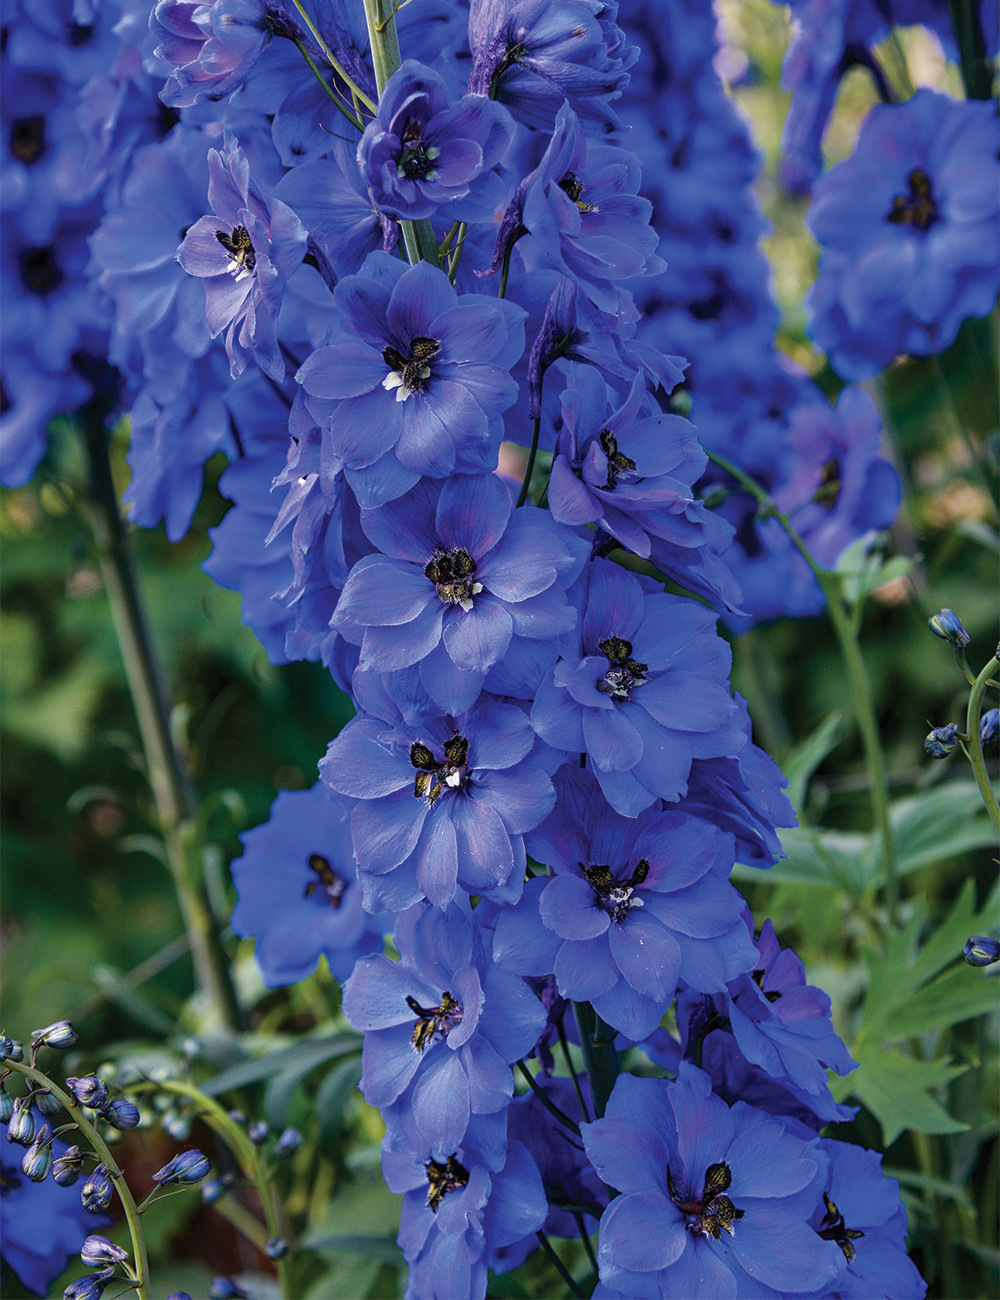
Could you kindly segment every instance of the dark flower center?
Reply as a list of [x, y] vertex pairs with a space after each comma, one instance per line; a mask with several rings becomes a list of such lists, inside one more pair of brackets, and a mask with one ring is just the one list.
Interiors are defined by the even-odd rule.
[[412, 745], [410, 751], [410, 763], [417, 770], [414, 789], [414, 797], [425, 798], [432, 807], [445, 788], [455, 790], [463, 787], [468, 778], [467, 764], [468, 740], [455, 732], [451, 739], [444, 743], [444, 759], [436, 760], [432, 751], [424, 744], [417, 742]]
[[238, 281], [255, 273], [256, 255], [249, 233], [243, 224], [233, 227], [231, 234], [227, 234], [222, 229], [215, 232], [217, 239], [230, 255], [230, 261], [227, 269]]
[[56, 290], [62, 282], [63, 274], [55, 258], [54, 251], [51, 247], [31, 247], [20, 254], [19, 263], [23, 283], [29, 291], [39, 296], [44, 297]]
[[907, 181], [910, 193], [895, 195], [885, 220], [894, 224], [905, 224], [925, 233], [939, 218], [939, 212], [934, 199], [931, 178], [921, 168], [915, 168], [908, 173]]
[[559, 181], [558, 185], [576, 205], [583, 214], [597, 211], [596, 207], [584, 201], [581, 197], [583, 190], [583, 185], [576, 177], [574, 173], [570, 172]]
[[610, 696], [617, 701], [626, 701], [630, 699], [632, 690], [644, 684], [647, 665], [631, 659], [632, 643], [625, 639], [613, 636], [599, 641], [599, 650], [607, 657], [610, 666], [608, 671], [597, 684], [597, 690]]
[[824, 1192], [823, 1198], [826, 1209], [826, 1214], [817, 1232], [824, 1240], [833, 1241], [839, 1246], [848, 1263], [853, 1262], [856, 1254], [852, 1241], [864, 1237], [864, 1231], [846, 1228], [842, 1216], [828, 1194]]
[[425, 574], [435, 585], [440, 599], [447, 604], [460, 606], [465, 612], [473, 608], [473, 598], [483, 590], [482, 584], [474, 581], [473, 576], [476, 571], [476, 561], [463, 549], [457, 548], [447, 552], [439, 546], [424, 569]]
[[308, 865], [317, 877], [307, 883], [304, 890], [304, 897], [308, 898], [325, 895], [325, 900], [333, 910], [339, 909], [349, 882], [333, 870], [328, 859], [318, 853], [311, 853], [308, 858]]
[[462, 1005], [446, 991], [442, 993], [440, 1005], [432, 1008], [422, 1008], [413, 996], [407, 995], [405, 1001], [417, 1018], [411, 1037], [411, 1043], [418, 1052], [422, 1052], [437, 1038], [444, 1038], [452, 1028], [461, 1022], [463, 1013]]
[[410, 342], [410, 356], [405, 356], [391, 345], [384, 348], [382, 352], [383, 359], [390, 368], [390, 372], [382, 382], [383, 387], [388, 390], [397, 389], [396, 400], [403, 401], [413, 393], [423, 393], [426, 388], [426, 382], [431, 376], [430, 360], [441, 350], [438, 340], [419, 335]]
[[636, 471], [636, 463], [618, 450], [616, 437], [610, 430], [604, 429], [599, 436], [600, 444], [607, 458], [608, 465], [607, 472], [606, 490], [612, 490], [616, 487], [618, 479], [622, 474]]
[[699, 1199], [685, 1200], [674, 1185], [669, 1169], [667, 1173], [670, 1195], [678, 1209], [688, 1217], [687, 1230], [693, 1235], [710, 1236], [716, 1240], [720, 1239], [722, 1231], [726, 1231], [730, 1236], [734, 1235], [733, 1223], [743, 1218], [745, 1212], [735, 1207], [726, 1193], [731, 1185], [731, 1172], [727, 1164], [721, 1162], [710, 1165], [706, 1171], [704, 1187]]
[[607, 865], [590, 865], [578, 864], [591, 886], [599, 906], [617, 923], [623, 922], [632, 908], [643, 907], [643, 899], [633, 896], [634, 892], [646, 879], [650, 868], [647, 860], [641, 859], [628, 880], [620, 881], [615, 879], [611, 867]]
[[769, 1003], [773, 1003], [780, 999], [782, 995], [780, 991], [774, 990], [763, 990], [763, 983], [766, 973], [763, 969], [759, 969], [752, 972], [752, 977], [763, 993], [766, 999]]
[[434, 163], [440, 154], [440, 150], [433, 146], [425, 146], [422, 141], [420, 123], [408, 118], [401, 138], [402, 150], [397, 160], [397, 175], [410, 180], [433, 180], [437, 174]]
[[824, 464], [821, 471], [820, 482], [813, 496], [812, 500], [828, 513], [832, 512], [837, 504], [843, 484], [841, 466], [837, 458], [830, 458]]
[[42, 157], [46, 149], [45, 118], [39, 114], [29, 117], [15, 120], [11, 126], [10, 145], [12, 156], [26, 166], [32, 166]]
[[454, 1153], [443, 1164], [430, 1159], [424, 1165], [428, 1180], [427, 1205], [435, 1214], [444, 1196], [450, 1192], [468, 1186], [469, 1172], [457, 1159]]

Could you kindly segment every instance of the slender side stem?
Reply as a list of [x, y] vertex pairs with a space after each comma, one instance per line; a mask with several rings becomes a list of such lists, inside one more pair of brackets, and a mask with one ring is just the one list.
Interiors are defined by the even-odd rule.
[[579, 1136], [580, 1132], [578, 1125], [562, 1112], [560, 1108], [553, 1103], [528, 1070], [523, 1061], [519, 1060], [516, 1063], [518, 1069], [539, 1101], [555, 1118], [559, 1122]]
[[214, 1203], [214, 1208], [263, 1253], [268, 1239], [266, 1230], [254, 1214], [250, 1213], [233, 1195], [226, 1195]]
[[[394, 17], [395, 9], [387, 5], [387, 0], [363, 0], [377, 88], [380, 97], [387, 81], [400, 66], [401, 60]], [[425, 259], [434, 266], [440, 266], [438, 245], [429, 219], [417, 221], [401, 221], [400, 225], [409, 263], [413, 265]]]
[[583, 1246], [587, 1255], [595, 1275], [599, 1273], [598, 1263], [593, 1248], [584, 1220], [584, 1215], [579, 1211], [572, 1211], [573, 1217], [577, 1224]]
[[341, 101], [335, 89], [330, 86], [322, 74], [302, 41], [292, 36], [293, 43], [294, 43], [316, 79], [328, 97], [341, 114], [360, 132], [364, 129], [363, 123], [349, 111]]
[[230, 977], [228, 963], [209, 904], [203, 876], [200, 832], [196, 821], [197, 799], [172, 740], [163, 674], [127, 542], [111, 472], [107, 434], [96, 419], [83, 425], [83, 435], [90, 467], [90, 517], [97, 554], [136, 714], [169, 866], [190, 943], [198, 986], [208, 998], [218, 1024], [231, 1028], [239, 1027], [240, 1014]]
[[522, 507], [527, 499], [529, 487], [534, 468], [537, 453], [540, 431], [540, 417], [536, 417], [533, 422], [532, 436], [528, 456], [519, 494], [514, 508]]
[[861, 736], [870, 778], [869, 795], [874, 823], [880, 840], [884, 867], [886, 900], [891, 923], [898, 926], [898, 885], [893, 834], [889, 810], [888, 786], [885, 760], [880, 739], [869, 677], [851, 621], [842, 601], [835, 577], [819, 568], [805, 544], [786, 516], [777, 508], [766, 491], [740, 468], [706, 447], [706, 453], [712, 461], [738, 481], [760, 504], [768, 516], [778, 521], [808, 565], [826, 597], [827, 612], [834, 629], [851, 686], [857, 724]]
[[612, 1030], [609, 1038], [602, 1031], [608, 1030], [589, 1003], [573, 1003], [582, 1050], [590, 1082], [594, 1109], [597, 1117], [602, 1117], [619, 1071], [619, 1063]]
[[968, 753], [978, 787], [991, 820], [1000, 832], [1000, 806], [994, 793], [986, 769], [980, 736], [980, 719], [983, 697], [997, 665], [999, 655], [993, 655], [977, 677], [970, 693], [967, 709], [966, 729]]
[[543, 1231], [538, 1230], [536, 1234], [540, 1244], [574, 1297], [584, 1300], [584, 1293], [572, 1277]]
[[560, 1044], [566, 1066], [569, 1072], [584, 1122], [590, 1122], [591, 1118], [581, 1089], [577, 1071], [573, 1064], [572, 1058], [570, 1053], [568, 1040], [562, 1016], [560, 1016], [558, 1023], [558, 1032]]
[[310, 15], [299, 0], [291, 1], [325, 57], [339, 77], [340, 76], [356, 98], [373, 113], [376, 111], [376, 105], [371, 99], [356, 83], [336, 58], [319, 31]]
[[[255, 1185], [261, 1198], [269, 1237], [282, 1236], [281, 1223], [269, 1181], [258, 1151], [245, 1131], [232, 1119], [221, 1104], [184, 1080], [170, 1079], [166, 1080], [141, 1080], [124, 1088], [125, 1093], [165, 1093], [186, 1098], [195, 1104], [198, 1116], [221, 1137], [234, 1153], [246, 1178]], [[282, 1296], [289, 1300], [287, 1258], [276, 1261]]]
[[138, 1300], [150, 1300], [148, 1255], [138, 1208], [122, 1172], [99, 1131], [84, 1115], [80, 1106], [62, 1089], [39, 1070], [9, 1059], [4, 1064], [5, 1070], [11, 1070], [40, 1085], [57, 1098], [64, 1108], [72, 1117], [98, 1156], [118, 1194], [125, 1216], [131, 1240], [136, 1272], [135, 1290]]
[[990, 100], [992, 91], [992, 70], [986, 55], [985, 40], [981, 23], [978, 0], [949, 0], [948, 4], [960, 54], [961, 71], [967, 98], [979, 100]]

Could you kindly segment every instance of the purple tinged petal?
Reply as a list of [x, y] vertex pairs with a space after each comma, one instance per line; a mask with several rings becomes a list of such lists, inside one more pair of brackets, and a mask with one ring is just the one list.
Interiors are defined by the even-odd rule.
[[596, 996], [591, 1000], [596, 1014], [631, 1040], [640, 1041], [646, 1038], [658, 1028], [664, 1013], [664, 1002], [647, 998], [632, 988], [623, 978], [605, 993]]
[[547, 743], [557, 749], [582, 753], [585, 747], [581, 710], [565, 690], [555, 686], [551, 672], [541, 681], [531, 709], [530, 718], [532, 727]]
[[427, 811], [426, 802], [414, 798], [412, 789], [406, 789], [382, 799], [358, 802], [352, 814], [351, 825], [355, 856], [360, 867], [375, 874], [384, 874], [405, 861], [413, 851], [420, 837]]
[[452, 813], [459, 865], [458, 870], [464, 888], [470, 893], [483, 893], [506, 883], [515, 867], [514, 854], [509, 834], [499, 814], [483, 800], [474, 798], [460, 798], [455, 800]]
[[457, 305], [457, 294], [444, 272], [424, 260], [404, 271], [391, 294], [386, 315], [390, 328], [401, 341], [408, 343], [415, 337], [436, 337], [432, 331], [432, 324], [439, 317]]
[[815, 1292], [836, 1277], [842, 1262], [837, 1259], [838, 1252], [829, 1250], [826, 1242], [806, 1224], [796, 1219], [792, 1213], [777, 1209], [748, 1211], [734, 1233], [731, 1249], [742, 1268], [759, 1283], [784, 1292]]
[[417, 881], [429, 902], [440, 908], [446, 907], [455, 896], [458, 871], [458, 857], [455, 827], [444, 809], [434, 809], [432, 815], [426, 820], [418, 843], [415, 850]]
[[555, 802], [555, 791], [550, 779], [543, 769], [532, 763], [516, 771], [488, 771], [479, 778], [478, 800], [494, 808], [510, 835], [522, 835], [534, 829], [551, 811]]
[[388, 672], [408, 667], [422, 660], [440, 642], [443, 611], [440, 601], [433, 600], [403, 628], [369, 626], [365, 633], [361, 651], [360, 668]]
[[413, 1118], [423, 1139], [434, 1154], [440, 1158], [450, 1155], [462, 1141], [468, 1127], [470, 1111], [469, 1082], [461, 1061], [455, 1053], [443, 1051], [434, 1054], [426, 1063], [413, 1088], [411, 1103]]
[[372, 465], [395, 445], [400, 431], [392, 409], [393, 398], [380, 388], [338, 404], [330, 418], [324, 436], [337, 456], [348, 468], [361, 468]]
[[612, 988], [620, 977], [608, 953], [606, 940], [600, 936], [596, 939], [577, 942], [564, 941], [557, 955], [554, 970], [559, 989], [563, 996], [578, 1001], [588, 1001]]
[[420, 679], [427, 693], [438, 707], [449, 714], [457, 715], [474, 705], [484, 686], [484, 674], [476, 671], [466, 671], [455, 665], [444, 645], [439, 644], [419, 662]]
[[491, 1043], [480, 1035], [463, 1050], [461, 1060], [467, 1076], [471, 1111], [475, 1114], [486, 1114], [495, 1112], [507, 1105], [514, 1092], [512, 1072], [509, 1065], [504, 1062]]
[[612, 808], [623, 816], [634, 817], [654, 803], [657, 796], [640, 783], [633, 772], [622, 772], [606, 771], [595, 766], [593, 770], [604, 794]]
[[554, 538], [551, 529], [535, 528], [521, 528], [506, 536], [494, 552], [483, 560], [476, 577], [491, 591], [504, 600], [515, 602], [537, 595], [551, 587], [557, 577], [555, 562], [557, 557], [553, 545]]
[[376, 555], [363, 558], [351, 570], [332, 619], [334, 626], [352, 625], [359, 628], [373, 625], [398, 627], [410, 623], [437, 598], [433, 586], [420, 569], [411, 564]]
[[688, 1242], [687, 1248], [670, 1268], [667, 1283], [677, 1296], [684, 1296], [686, 1300], [736, 1300], [740, 1294], [735, 1276], [711, 1244], [704, 1240], [695, 1239]]
[[492, 359], [503, 347], [507, 338], [507, 327], [504, 318], [491, 301], [487, 311], [480, 301], [451, 305], [429, 326], [429, 336], [444, 341], [449, 363], [481, 363]]
[[475, 743], [471, 758], [472, 764], [477, 772], [481, 769], [507, 769], [517, 764], [529, 754], [535, 742], [526, 714], [517, 705], [496, 703], [476, 711]]
[[632, 909], [623, 923], [612, 926], [609, 939], [611, 953], [619, 969], [631, 987], [644, 996], [656, 1000], [665, 1006], [673, 997], [676, 990], [680, 961], [680, 948], [673, 936], [655, 919], [642, 915], [640, 909]]
[[499, 915], [494, 935], [493, 952], [494, 960], [506, 969], [520, 975], [544, 975], [552, 972], [561, 941], [542, 922], [539, 914], [538, 899], [541, 891], [549, 882], [545, 879], [537, 877], [526, 882], [521, 900], [515, 907], [504, 909]]
[[605, 711], [585, 708], [583, 712], [583, 731], [587, 749], [597, 767], [604, 770], [627, 771], [634, 769], [644, 755], [643, 740], [632, 720], [617, 708]]
[[509, 1064], [528, 1054], [545, 1027], [546, 1013], [544, 1006], [520, 976], [493, 964], [485, 974], [485, 1014], [481, 1031], [492, 1044], [503, 1061]]
[[410, 1082], [421, 1063], [421, 1058], [411, 1044], [412, 1025], [401, 1025], [389, 1029], [371, 1031], [365, 1035], [362, 1050], [362, 1086], [367, 1101], [374, 1106], [389, 1105], [397, 1099]]
[[676, 731], [709, 732], [718, 728], [731, 708], [731, 699], [722, 684], [710, 680], [698, 673], [682, 671], [672, 671], [650, 680], [643, 685], [637, 701], [657, 723]]
[[396, 963], [381, 956], [369, 956], [361, 959], [343, 986], [343, 1009], [345, 1017], [357, 1029], [367, 1031], [405, 1024], [412, 1026], [413, 1014], [404, 999], [413, 992], [414, 984], [413, 974]]
[[465, 391], [456, 386], [434, 381], [433, 393], [417, 393], [403, 405], [399, 435], [395, 442], [396, 454], [402, 464], [427, 476], [441, 478], [451, 474], [455, 466], [455, 439], [478, 433], [486, 423], [478, 407]]
[[683, 1253], [688, 1239], [682, 1216], [669, 1199], [660, 1196], [632, 1194], [615, 1198], [602, 1217], [600, 1228], [599, 1262], [603, 1265], [606, 1261], [622, 1268], [641, 1273], [655, 1272], [667, 1268]]
[[811, 1151], [798, 1138], [785, 1131], [779, 1122], [749, 1110], [740, 1102], [733, 1112], [742, 1122], [730, 1147], [727, 1159], [733, 1174], [730, 1192], [735, 1202], [741, 1196], [749, 1198], [782, 1198], [800, 1190], [808, 1184], [817, 1172], [817, 1159], [810, 1159]]
[[640, 708], [635, 708], [631, 715], [631, 720], [643, 743], [643, 763], [637, 774], [642, 784], [665, 800], [674, 801], [686, 792], [692, 757], [691, 746], [682, 733], [672, 733], [665, 730]]
[[[611, 923], [608, 913], [598, 906], [591, 885], [577, 876], [562, 874], [550, 879], [541, 898], [540, 913], [543, 923], [561, 938], [581, 941], [593, 938], [607, 931]], [[614, 946], [612, 933], [612, 952]]]
[[[310, 355], [297, 372], [296, 379], [311, 396], [326, 399], [354, 398], [378, 389], [389, 370], [388, 365], [376, 351], [359, 340], [339, 339], [335, 343], [318, 348]], [[387, 411], [389, 398], [383, 400], [383, 409]]]
[[511, 513], [510, 495], [502, 482], [496, 474], [476, 474], [449, 479], [442, 487], [436, 513], [436, 530], [445, 549], [463, 549], [478, 562], [502, 537]]
[[506, 609], [496, 600], [479, 596], [473, 598], [473, 609], [466, 611], [456, 608], [452, 609], [444, 622], [443, 640], [450, 656], [457, 666], [468, 672], [484, 673], [505, 654], [512, 635], [512, 620]]
[[319, 765], [325, 783], [338, 793], [361, 799], [377, 799], [405, 788], [412, 792], [413, 778], [402, 756], [390, 750], [379, 739], [385, 732], [384, 725], [372, 719], [359, 719], [348, 724], [330, 744], [326, 755]]

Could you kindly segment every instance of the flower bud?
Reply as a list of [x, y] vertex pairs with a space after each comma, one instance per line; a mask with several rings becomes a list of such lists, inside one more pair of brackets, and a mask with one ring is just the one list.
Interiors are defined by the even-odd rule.
[[31, 1037], [32, 1049], [44, 1046], [60, 1049], [65, 1049], [71, 1047], [78, 1041], [78, 1037], [71, 1023], [67, 1020], [61, 1020], [49, 1025], [42, 1029], [33, 1031]]
[[257, 1146], [267, 1140], [270, 1130], [266, 1121], [258, 1120], [250, 1124], [247, 1130], [248, 1135], [251, 1141]]
[[103, 1293], [110, 1279], [100, 1274], [89, 1274], [72, 1282], [64, 1291], [64, 1300], [99, 1300]]
[[249, 1300], [248, 1293], [241, 1288], [231, 1278], [220, 1276], [214, 1279], [208, 1292], [209, 1300]]
[[993, 708], [983, 713], [980, 722], [980, 742], [983, 747], [996, 746], [1000, 737], [1000, 709]]
[[192, 1117], [173, 1109], [165, 1113], [161, 1120], [162, 1129], [177, 1142], [185, 1142], [190, 1135], [192, 1125]]
[[289, 1155], [299, 1148], [304, 1140], [301, 1134], [297, 1129], [289, 1127], [284, 1130], [276, 1142], [273, 1153], [276, 1158], [280, 1159]]
[[167, 1300], [191, 1300], [191, 1298], [187, 1292], [172, 1292], [171, 1295], [167, 1297]]
[[22, 1062], [24, 1058], [23, 1044], [0, 1034], [0, 1061], [7, 1060], [11, 1060], [17, 1062]]
[[288, 1248], [287, 1242], [282, 1237], [272, 1237], [266, 1241], [264, 1248], [265, 1253], [270, 1259], [275, 1260], [281, 1259], [287, 1254]]
[[931, 631], [940, 638], [948, 641], [957, 649], [963, 649], [969, 645], [970, 638], [957, 615], [950, 609], [945, 608], [941, 610], [929, 620], [929, 626]]
[[78, 1146], [72, 1145], [56, 1158], [53, 1164], [53, 1180], [61, 1186], [71, 1186], [77, 1181], [83, 1164], [83, 1157]]
[[66, 1079], [66, 1086], [79, 1103], [93, 1109], [100, 1109], [108, 1100], [108, 1087], [100, 1078], [93, 1076], [73, 1077]]
[[52, 1153], [48, 1127], [43, 1124], [35, 1140], [25, 1153], [21, 1162], [21, 1170], [28, 1179], [34, 1182], [41, 1182], [45, 1180], [52, 1166]]
[[120, 1130], [128, 1130], [137, 1126], [140, 1118], [138, 1107], [129, 1098], [117, 1098], [102, 1107], [100, 1113], [101, 1117], [113, 1127]]
[[244, 1112], [237, 1109], [230, 1109], [227, 1113], [230, 1120], [234, 1123], [240, 1126], [244, 1126], [247, 1121], [247, 1117]]
[[11, 1117], [8, 1124], [7, 1135], [10, 1141], [26, 1147], [30, 1146], [34, 1140], [36, 1132], [36, 1122], [28, 1099], [20, 1097], [14, 1100]]
[[7, 1125], [12, 1117], [13, 1111], [13, 1099], [7, 1090], [3, 1082], [0, 1080], [0, 1124]]
[[986, 936], [972, 936], [966, 941], [963, 951], [963, 955], [966, 962], [974, 966], [983, 967], [996, 963], [1000, 958], [1000, 942]]
[[47, 1118], [51, 1118], [59, 1114], [63, 1109], [62, 1103], [50, 1092], [45, 1091], [35, 1093], [33, 1100], [38, 1111]]
[[115, 1267], [129, 1259], [129, 1252], [99, 1234], [90, 1234], [84, 1242], [80, 1254], [81, 1261], [86, 1265], [93, 1268]]
[[153, 1175], [153, 1181], [159, 1184], [193, 1185], [205, 1178], [211, 1170], [211, 1164], [203, 1153], [194, 1148], [180, 1153]]
[[925, 750], [929, 757], [936, 759], [946, 758], [955, 749], [957, 724], [949, 723], [943, 727], [933, 729], [926, 737], [924, 743]]
[[83, 1185], [81, 1192], [81, 1201], [84, 1209], [92, 1213], [98, 1213], [106, 1209], [111, 1202], [113, 1190], [113, 1185], [104, 1165], [98, 1165], [90, 1174]]

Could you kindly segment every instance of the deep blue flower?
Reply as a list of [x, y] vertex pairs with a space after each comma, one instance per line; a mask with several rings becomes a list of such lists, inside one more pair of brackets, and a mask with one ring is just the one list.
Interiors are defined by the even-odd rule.
[[986, 314], [995, 303], [1000, 275], [1000, 249], [994, 236], [1000, 208], [1000, 164], [997, 159], [997, 114], [993, 103], [955, 100], [925, 88], [904, 104], [876, 106], [862, 125], [854, 153], [816, 181], [807, 223], [824, 248], [819, 277], [811, 293], [810, 332], [840, 372], [850, 378], [869, 378], [900, 353], [923, 355], [939, 353], [951, 343], [963, 319]]
[[531, 1049], [545, 1021], [545, 1011], [523, 980], [494, 964], [490, 939], [458, 905], [441, 911], [422, 902], [400, 915], [393, 936], [401, 958], [397, 963], [380, 956], [362, 958], [343, 988], [343, 1011], [350, 1023], [364, 1032], [362, 1090], [369, 1104], [394, 1110], [390, 1130], [407, 1132], [436, 1159], [446, 1158], [464, 1138], [471, 1116], [503, 1111], [513, 1094], [512, 1063]]
[[490, 217], [503, 201], [505, 187], [497, 168], [514, 135], [514, 124], [505, 108], [483, 95], [466, 95], [453, 104], [444, 80], [432, 69], [409, 58], [395, 71], [382, 90], [375, 119], [367, 125], [358, 148], [358, 164], [377, 208], [400, 220], [419, 220], [440, 211], [442, 219], [475, 221]]
[[809, 1191], [825, 1173], [826, 1162], [815, 1142], [808, 1144], [785, 1130], [777, 1120], [739, 1102], [731, 1108], [713, 1094], [707, 1075], [683, 1062], [675, 1083], [620, 1074], [603, 1118], [581, 1126], [587, 1153], [604, 1182], [620, 1191], [601, 1219], [598, 1258], [601, 1280], [614, 1292], [631, 1296], [729, 1296], [817, 1291], [837, 1276], [841, 1267], [806, 1221], [814, 1200]]
[[241, 374], [251, 355], [267, 375], [280, 381], [286, 367], [278, 346], [276, 327], [286, 281], [300, 266], [307, 247], [307, 232], [293, 211], [279, 199], [265, 196], [251, 178], [249, 162], [232, 132], [226, 131], [223, 153], [210, 149], [208, 199], [213, 214], [199, 218], [186, 232], [176, 257], [187, 273], [205, 280], [206, 321], [213, 339], [225, 330], [225, 343], [233, 377]]
[[772, 493], [776, 504], [789, 516], [819, 567], [833, 570], [844, 551], [870, 530], [887, 528], [894, 521], [901, 499], [901, 486], [895, 469], [881, 456], [881, 422], [872, 398], [859, 387], [847, 387], [841, 392], [832, 411], [825, 403], [796, 405], [789, 414], [788, 437], [796, 452], [795, 471]]
[[828, 1170], [820, 1201], [809, 1220], [813, 1229], [840, 1258], [836, 1261], [842, 1273], [826, 1293], [841, 1300], [896, 1300], [897, 1296], [922, 1300], [928, 1286], [906, 1252], [907, 1215], [900, 1198], [898, 1181], [882, 1175], [882, 1154], [833, 1139], [821, 1139], [819, 1146], [828, 1159]]
[[307, 790], [281, 792], [273, 804], [268, 821], [242, 834], [244, 853], [231, 864], [239, 899], [231, 920], [235, 933], [256, 938], [256, 961], [268, 988], [296, 982], [311, 974], [321, 954], [326, 956], [332, 975], [343, 982], [360, 956], [382, 950], [382, 936], [391, 926], [391, 918], [366, 914], [357, 880], [347, 811], [320, 782]]
[[498, 239], [498, 255], [522, 227], [533, 237], [526, 255], [537, 254], [575, 282], [601, 311], [617, 314], [622, 298], [621, 280], [654, 274], [664, 267], [655, 250], [660, 238], [649, 223], [653, 205], [638, 195], [641, 171], [636, 156], [622, 148], [588, 140], [571, 108], [565, 104], [558, 112], [552, 139], [537, 168], [522, 182], [502, 222]]
[[726, 686], [730, 650], [714, 631], [715, 616], [690, 600], [663, 593], [657, 585], [600, 558], [589, 565], [579, 603], [584, 609], [577, 631], [565, 640], [562, 661], [542, 679], [531, 713], [532, 725], [552, 747], [577, 753], [586, 752], [607, 799], [617, 811], [632, 817], [658, 799], [675, 800], [685, 793], [692, 759], [734, 754], [741, 746], [737, 709]]
[[628, 45], [615, 20], [617, 6], [596, 0], [472, 0], [469, 17], [469, 41], [473, 60], [469, 89], [495, 98], [506, 105], [518, 120], [537, 130], [551, 132], [557, 112], [566, 100], [591, 129], [607, 134], [618, 124], [609, 106], [627, 83], [626, 69], [636, 59], [637, 49]]
[[458, 713], [475, 703], [489, 669], [512, 651], [512, 636], [545, 641], [571, 629], [576, 612], [566, 604], [564, 586], [575, 574], [583, 558], [576, 538], [555, 527], [543, 512], [533, 509], [512, 510], [509, 491], [496, 474], [455, 476], [441, 484], [426, 479], [401, 497], [381, 507], [361, 510], [361, 524], [378, 551], [353, 566], [331, 622], [347, 639], [361, 645], [360, 667], [388, 672], [420, 662], [422, 682], [437, 706], [450, 713]]
[[507, 372], [524, 350], [523, 311], [513, 303], [477, 295], [458, 295], [445, 274], [424, 261], [408, 269], [400, 260], [378, 252], [368, 257], [360, 273], [343, 279], [335, 290], [329, 342], [312, 353], [297, 374], [324, 429], [330, 477], [342, 467], [363, 506], [375, 507], [404, 493], [423, 475], [440, 478], [456, 472], [493, 471], [503, 431], [499, 415], [517, 399], [517, 387]]
[[[531, 757], [535, 739], [524, 711], [484, 695], [472, 709], [455, 717], [438, 717], [433, 712], [407, 721], [386, 697], [381, 716], [360, 716], [352, 720], [331, 743], [319, 767], [322, 778], [336, 792], [358, 800], [351, 821], [354, 850], [369, 910], [400, 910], [424, 896], [439, 907], [447, 907], [458, 889], [512, 903], [521, 893], [525, 861], [523, 834], [534, 828], [551, 809], [555, 795], [541, 758]], [[394, 681], [393, 695], [401, 690]]]
[[706, 822], [671, 811], [646, 810], [633, 819], [620, 816], [601, 799], [596, 781], [588, 773], [566, 769], [556, 780], [557, 805], [546, 821], [527, 837], [530, 855], [556, 872], [553, 878], [541, 876], [527, 883], [521, 903], [502, 912], [497, 921], [495, 947], [498, 961], [521, 974], [541, 975], [553, 971], [561, 994], [577, 1002], [589, 1001], [604, 1020], [634, 1040], [642, 1039], [657, 1027], [682, 978], [689, 986], [721, 992], [730, 978], [753, 967], [756, 952], [742, 921], [743, 900], [728, 882], [733, 843]]

